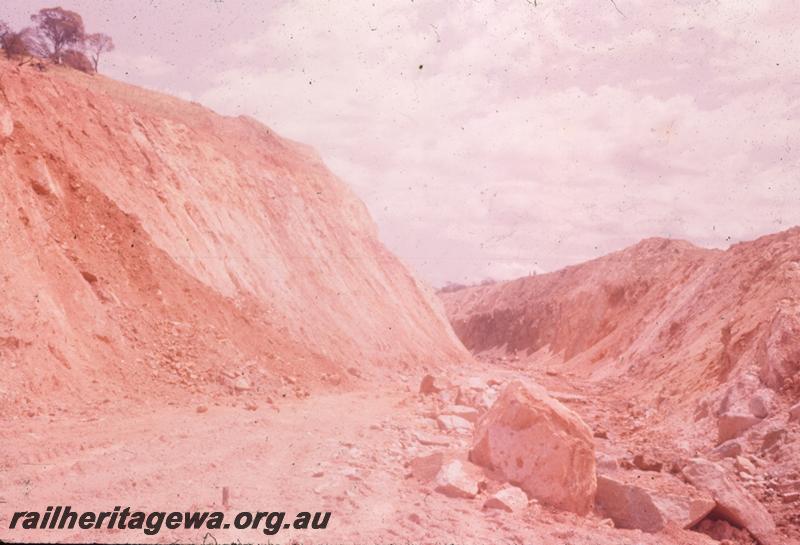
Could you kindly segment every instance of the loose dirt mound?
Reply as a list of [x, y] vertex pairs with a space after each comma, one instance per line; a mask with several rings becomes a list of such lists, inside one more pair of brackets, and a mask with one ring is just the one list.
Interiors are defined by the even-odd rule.
[[289, 380], [300, 395], [321, 379], [335, 385], [359, 376], [464, 360], [468, 357], [451, 331], [437, 302], [377, 240], [376, 230], [363, 205], [306, 147], [284, 140], [251, 119], [222, 117], [197, 105], [102, 78], [53, 67], [43, 73], [2, 60], [0, 66], [0, 280], [4, 301], [0, 314], [0, 357], [4, 363], [0, 410], [37, 414], [63, 409], [74, 403], [126, 397], [143, 401], [225, 389], [274, 391]]

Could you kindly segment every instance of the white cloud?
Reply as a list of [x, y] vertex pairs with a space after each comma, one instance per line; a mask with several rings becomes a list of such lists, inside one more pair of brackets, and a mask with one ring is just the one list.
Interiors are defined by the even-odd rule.
[[717, 246], [800, 223], [800, 185], [796, 177], [800, 139], [796, 8], [792, 0], [652, 3], [641, 0], [618, 1], [623, 17], [607, 2], [553, 2], [445, 0], [372, 2], [355, 0], [272, 2], [226, 0], [224, 9], [165, 6], [125, 7], [135, 24], [108, 29], [119, 45], [108, 65], [114, 76], [146, 85], [178, 90], [224, 113], [252, 115], [288, 137], [314, 145], [333, 170], [354, 187], [368, 205], [388, 246], [431, 282], [469, 281], [548, 270], [607, 252], [649, 236], [675, 236]]

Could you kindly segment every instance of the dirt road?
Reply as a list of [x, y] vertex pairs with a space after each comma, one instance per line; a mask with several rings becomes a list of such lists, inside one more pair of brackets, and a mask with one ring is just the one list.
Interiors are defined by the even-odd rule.
[[[97, 408], [92, 416], [80, 418], [32, 418], [10, 421], [0, 434], [2, 450], [0, 539], [15, 541], [192, 542], [318, 542], [382, 543], [407, 541], [465, 543], [494, 542], [574, 545], [596, 543], [599, 534], [608, 534], [604, 543], [704, 543], [703, 538], [652, 536], [635, 531], [612, 530], [595, 518], [583, 519], [533, 506], [527, 511], [515, 514], [481, 509], [485, 498], [453, 499], [434, 492], [429, 485], [410, 478], [406, 464], [413, 457], [444, 449], [467, 450], [470, 434], [442, 434], [431, 417], [431, 402], [415, 394], [416, 384], [388, 389], [311, 396], [306, 399], [284, 399], [278, 408], [265, 405], [252, 411], [240, 406], [209, 405], [207, 412], [197, 413], [197, 407], [140, 408], [139, 412]], [[149, 536], [133, 530], [8, 530], [8, 523], [14, 510], [41, 510], [57, 504], [70, 504], [74, 510], [110, 511], [118, 505], [144, 511], [224, 510], [228, 521], [239, 511], [286, 511], [288, 518], [301, 511], [332, 511], [326, 530], [283, 530], [271, 537], [258, 530], [172, 530]], [[222, 487], [230, 488], [229, 506], [222, 506]], [[441, 445], [426, 445], [432, 438]]]

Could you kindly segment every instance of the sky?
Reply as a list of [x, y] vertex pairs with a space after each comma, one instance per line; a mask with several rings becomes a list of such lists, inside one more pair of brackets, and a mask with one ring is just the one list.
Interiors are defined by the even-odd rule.
[[[660, 1], [646, 0], [486, 0], [106, 1], [63, 1], [59, 5], [82, 13], [88, 31], [110, 33], [118, 48], [101, 60], [100, 71], [115, 78], [194, 100], [227, 115], [251, 115], [284, 136], [315, 146], [328, 166], [364, 199], [386, 245], [433, 286], [511, 278], [551, 270], [596, 257], [653, 236], [680, 238], [708, 247], [721, 247], [800, 224], [800, 34], [800, 10], [792, 0]], [[0, 17], [20, 28], [35, 9], [52, 5], [29, 0], [3, 0]]]

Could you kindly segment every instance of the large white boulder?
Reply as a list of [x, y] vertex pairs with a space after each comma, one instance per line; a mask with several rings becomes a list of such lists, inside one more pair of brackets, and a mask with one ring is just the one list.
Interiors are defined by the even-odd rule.
[[581, 514], [589, 512], [593, 506], [596, 486], [594, 446], [591, 431], [577, 415], [547, 394], [542, 388], [534, 385], [526, 386], [517, 380], [508, 385], [488, 412], [478, 421], [470, 454], [470, 460], [495, 472], [497, 476], [523, 489], [530, 497], [557, 508]]

